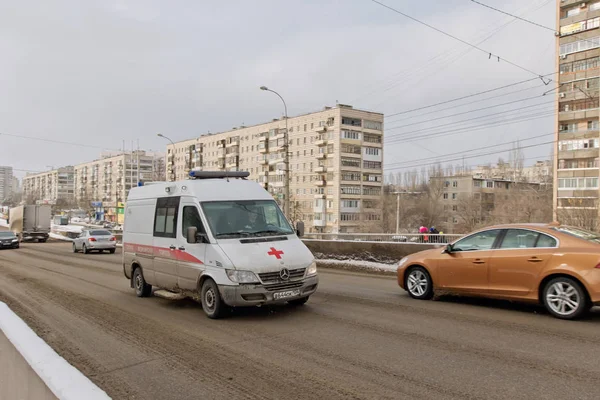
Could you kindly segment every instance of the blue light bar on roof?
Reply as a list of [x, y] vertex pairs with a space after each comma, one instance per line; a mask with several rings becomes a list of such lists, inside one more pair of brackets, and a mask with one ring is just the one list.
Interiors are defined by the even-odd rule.
[[189, 176], [194, 179], [216, 179], [239, 178], [244, 179], [249, 177], [250, 173], [246, 171], [205, 171], [193, 170], [189, 172]]

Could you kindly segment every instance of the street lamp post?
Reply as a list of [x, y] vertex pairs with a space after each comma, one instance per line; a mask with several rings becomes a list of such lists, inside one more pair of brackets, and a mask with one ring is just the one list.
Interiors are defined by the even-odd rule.
[[167, 137], [160, 133], [158, 133], [157, 136], [168, 140], [172, 145], [173, 147], [173, 151], [171, 155], [172, 156], [171, 169], [171, 180], [174, 181], [175, 181], [175, 169], [174, 171], [175, 163], [174, 153], [175, 147], [175, 143], [168, 137]]
[[284, 213], [288, 219], [291, 218], [290, 213], [290, 187], [289, 183], [290, 179], [289, 172], [289, 146], [288, 119], [287, 106], [285, 101], [281, 95], [275, 91], [270, 89], [265, 86], [261, 86], [260, 89], [264, 91], [268, 91], [273, 93], [277, 95], [281, 100], [283, 102], [285, 114], [285, 126], [286, 124], [284, 139], [284, 163], [285, 167], [284, 196]]

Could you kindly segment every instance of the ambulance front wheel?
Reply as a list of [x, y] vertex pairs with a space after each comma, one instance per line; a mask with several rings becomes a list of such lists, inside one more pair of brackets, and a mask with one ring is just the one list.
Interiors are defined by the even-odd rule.
[[228, 308], [226, 304], [222, 300], [219, 290], [215, 282], [211, 279], [206, 279], [202, 285], [201, 292], [201, 301], [202, 307], [205, 313], [208, 317], [212, 319], [216, 319], [220, 318], [224, 315]]

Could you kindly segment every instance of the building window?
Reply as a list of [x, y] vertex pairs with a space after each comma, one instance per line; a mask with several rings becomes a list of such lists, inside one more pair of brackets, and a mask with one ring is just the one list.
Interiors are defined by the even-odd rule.
[[597, 98], [591, 99], [588, 98], [584, 99], [565, 102], [559, 104], [559, 112], [569, 112], [587, 110], [594, 109], [599, 107], [599, 99]]
[[586, 178], [558, 178], [558, 190], [583, 190], [598, 189], [598, 177], [588, 177]]
[[382, 164], [381, 162], [369, 161], [363, 161], [363, 168], [366, 169], [380, 169], [382, 168]]
[[559, 52], [561, 56], [597, 48], [600, 47], [600, 35], [595, 37], [590, 38], [583, 40], [577, 41], [560, 45], [560, 50]]
[[341, 203], [341, 207], [346, 208], [359, 208], [359, 204], [360, 204], [359, 200], [342, 200]]
[[457, 181], [453, 181], [452, 184], [452, 185], [454, 188], [458, 187], [458, 182]]
[[598, 138], [594, 139], [590, 139], [568, 140], [558, 141], [558, 151], [562, 151], [581, 150], [593, 148], [599, 148], [599, 139]]
[[365, 120], [364, 121], [363, 127], [369, 129], [377, 130], [381, 131], [382, 129], [382, 122]]
[[352, 118], [348, 117], [342, 117], [342, 123], [343, 125], [358, 126], [358, 127], [362, 126], [361, 120], [359, 119]]
[[360, 214], [356, 213], [341, 213], [340, 217], [341, 221], [359, 221], [360, 219]]
[[456, 200], [457, 198], [457, 193], [452, 193], [452, 200]]
[[355, 195], [359, 195], [361, 194], [361, 190], [360, 186], [342, 186], [340, 189], [341, 194]]
[[361, 133], [357, 131], [347, 130], [342, 130], [341, 133], [341, 138], [343, 139], [360, 140], [361, 138]]
[[360, 146], [358, 146], [342, 143], [341, 147], [341, 151], [342, 153], [357, 154], [361, 154], [361, 150]]
[[380, 154], [380, 150], [379, 148], [371, 147], [364, 147], [364, 154], [367, 155], [379, 156]]
[[473, 186], [478, 188], [481, 187], [481, 181], [477, 180], [474, 180], [473, 182]]
[[377, 135], [368, 134], [364, 134], [363, 139], [365, 142], [374, 143], [381, 143], [382, 141], [381, 136]]
[[381, 194], [381, 188], [379, 187], [373, 187], [365, 186], [367, 187], [363, 187], [363, 195], [376, 196], [382, 195]]
[[447, 200], [449, 197], [448, 193], [443, 193], [443, 199]]

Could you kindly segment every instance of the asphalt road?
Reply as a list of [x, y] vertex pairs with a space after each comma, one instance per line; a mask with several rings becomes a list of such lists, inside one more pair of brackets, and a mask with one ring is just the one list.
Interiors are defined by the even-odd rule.
[[574, 322], [556, 320], [537, 307], [498, 302], [446, 297], [435, 301], [414, 301], [398, 288], [393, 278], [372, 276], [333, 271], [320, 271], [321, 284], [318, 293], [303, 307], [258, 308], [237, 310], [227, 319], [215, 321], [206, 318], [198, 304], [188, 300], [175, 302], [157, 298], [136, 298], [122, 272], [119, 254], [73, 254], [66, 243], [24, 244], [19, 250], [0, 250], [0, 297], [60, 354], [78, 368], [115, 399], [469, 399], [600, 399], [600, 313], [596, 311], [586, 320]]

